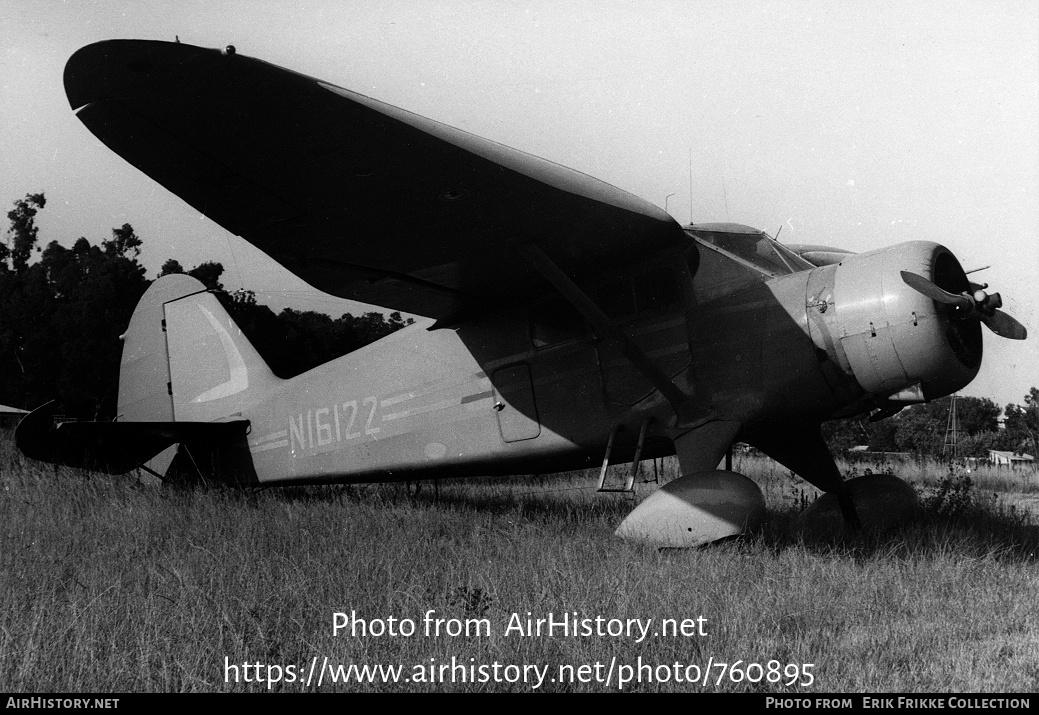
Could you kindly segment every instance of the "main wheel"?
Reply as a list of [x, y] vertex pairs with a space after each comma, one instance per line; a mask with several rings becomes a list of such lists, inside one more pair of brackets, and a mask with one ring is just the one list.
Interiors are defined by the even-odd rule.
[[625, 540], [663, 547], [696, 547], [726, 538], [751, 532], [759, 526], [765, 511], [763, 494], [755, 482], [743, 475], [729, 471], [716, 470], [687, 475], [668, 483], [653, 493], [637, 506], [622, 522], [615, 533]]

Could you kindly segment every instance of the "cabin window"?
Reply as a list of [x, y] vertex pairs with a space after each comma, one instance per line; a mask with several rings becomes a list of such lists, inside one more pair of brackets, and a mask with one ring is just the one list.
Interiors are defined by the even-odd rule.
[[693, 279], [693, 290], [697, 303], [704, 303], [733, 293], [766, 280], [767, 276], [718, 251], [707, 248], [699, 252], [699, 267]]
[[696, 230], [692, 233], [703, 243], [715, 246], [745, 261], [772, 276], [787, 275], [791, 273], [812, 268], [813, 266], [763, 233], [752, 233]]

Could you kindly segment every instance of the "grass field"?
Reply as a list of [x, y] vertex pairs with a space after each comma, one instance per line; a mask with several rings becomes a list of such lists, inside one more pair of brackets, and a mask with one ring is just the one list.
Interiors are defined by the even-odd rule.
[[[630, 496], [594, 494], [592, 474], [427, 483], [355, 486], [243, 492], [217, 488], [175, 489], [23, 461], [6, 434], [0, 442], [0, 683], [10, 691], [440, 691], [764, 691], [791, 694], [838, 692], [1034, 692], [1039, 690], [1039, 535], [1029, 506], [1039, 493], [1035, 472], [950, 473], [941, 465], [900, 465], [894, 470], [921, 489], [926, 507], [918, 522], [894, 533], [828, 537], [799, 534], [795, 514], [816, 492], [764, 458], [737, 460], [736, 467], [765, 489], [770, 514], [757, 536], [698, 550], [655, 550], [622, 543], [611, 532], [635, 502]], [[528, 635], [524, 627], [529, 618], [579, 618], [593, 633]], [[401, 666], [396, 683], [392, 672], [347, 671], [349, 666]], [[674, 619], [676, 634], [663, 634], [664, 619]]]

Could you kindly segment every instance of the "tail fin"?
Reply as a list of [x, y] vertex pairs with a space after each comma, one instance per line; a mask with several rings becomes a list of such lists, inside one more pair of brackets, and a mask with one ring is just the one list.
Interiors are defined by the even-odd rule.
[[119, 421], [206, 422], [229, 418], [262, 398], [281, 383], [217, 300], [199, 281], [187, 275], [169, 275], [156, 280], [139, 302], [125, 335], [119, 385]]
[[143, 464], [154, 473], [164, 476], [180, 444], [186, 449], [198, 470], [200, 462], [213, 469], [212, 475], [225, 480], [255, 484], [256, 476], [246, 441], [250, 423], [242, 411], [262, 398], [280, 383], [217, 300], [198, 280], [182, 274], [158, 278], [139, 301], [125, 334], [119, 385], [119, 414], [116, 422], [73, 422], [55, 425], [52, 418], [53, 404], [44, 405], [23, 419], [16, 430], [16, 443], [30, 459], [121, 474]]

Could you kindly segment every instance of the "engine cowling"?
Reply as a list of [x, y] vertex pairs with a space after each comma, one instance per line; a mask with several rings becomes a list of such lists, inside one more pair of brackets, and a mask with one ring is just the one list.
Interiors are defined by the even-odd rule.
[[935, 399], [963, 388], [977, 375], [983, 357], [980, 322], [960, 319], [953, 307], [935, 301], [907, 285], [900, 274], [905, 270], [923, 276], [947, 292], [956, 293], [970, 290], [970, 284], [956, 257], [945, 247], [934, 242], [914, 241], [867, 253], [850, 255], [838, 263], [816, 269], [808, 282], [807, 304], [813, 340], [870, 396], [913, 402]]

